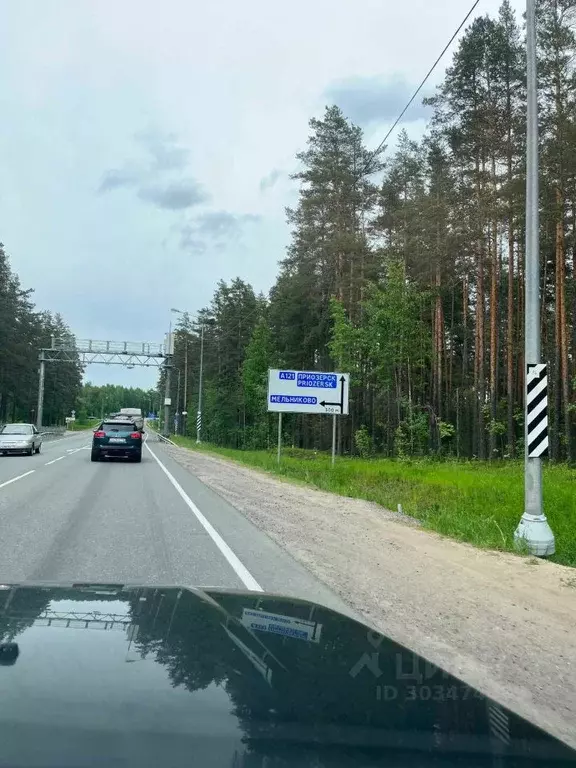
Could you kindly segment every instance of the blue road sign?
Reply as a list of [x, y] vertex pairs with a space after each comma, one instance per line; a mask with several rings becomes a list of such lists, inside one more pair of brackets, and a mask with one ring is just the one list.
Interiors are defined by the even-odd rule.
[[289, 404], [304, 405], [316, 405], [318, 401], [316, 397], [313, 397], [301, 395], [283, 395], [275, 394], [270, 396], [270, 402], [273, 403]]
[[297, 377], [297, 387], [326, 388], [337, 389], [337, 375], [332, 373], [304, 372], [298, 372]]

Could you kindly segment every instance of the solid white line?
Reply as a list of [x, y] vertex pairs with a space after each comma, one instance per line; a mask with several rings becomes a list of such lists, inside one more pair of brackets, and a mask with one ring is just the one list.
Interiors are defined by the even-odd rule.
[[2, 488], [27, 476], [35, 472], [37, 470], [31, 470], [27, 472], [13, 478], [1, 484], [0, 483], [0, 488]]
[[237, 575], [246, 587], [253, 591], [263, 591], [263, 589], [224, 540], [185, 492], [178, 482], [152, 450], [146, 442], [146, 447], [181, 497], [186, 504], [194, 514]]
[[52, 464], [65, 458], [67, 457], [63, 455], [59, 457], [44, 464], [46, 465], [43, 466], [48, 466]]

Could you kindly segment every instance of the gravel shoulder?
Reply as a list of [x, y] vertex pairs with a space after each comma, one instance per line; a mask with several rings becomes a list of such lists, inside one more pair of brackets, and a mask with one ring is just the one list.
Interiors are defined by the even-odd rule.
[[576, 747], [576, 570], [540, 560], [481, 550], [444, 538], [370, 502], [342, 497], [288, 482], [221, 458], [167, 445], [171, 457], [222, 496], [344, 600], [373, 627], [425, 657]]

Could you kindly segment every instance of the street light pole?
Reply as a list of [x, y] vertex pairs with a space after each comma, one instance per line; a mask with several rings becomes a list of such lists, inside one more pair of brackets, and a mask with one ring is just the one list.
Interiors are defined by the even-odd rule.
[[170, 406], [171, 402], [170, 398], [171, 392], [171, 371], [172, 349], [172, 324], [170, 320], [167, 347], [165, 358], [165, 388], [164, 411], [164, 418], [163, 433], [165, 437], [169, 437], [170, 433]]
[[[528, 392], [528, 372], [536, 370], [541, 358], [540, 317], [539, 214], [537, 61], [535, 0], [526, 0], [527, 97], [526, 207], [525, 302], [525, 501], [524, 512], [514, 535], [515, 541], [526, 545], [531, 553], [538, 556], [552, 555], [555, 550], [554, 536], [543, 511], [542, 480], [542, 460], [540, 455], [530, 456]], [[540, 419], [540, 435], [544, 435], [541, 444], [545, 450], [547, 443], [547, 416]], [[545, 379], [540, 386], [546, 388]]]
[[[201, 323], [201, 330], [200, 364], [199, 377], [198, 400], [197, 420], [196, 418], [197, 435], [196, 444], [201, 443], [202, 411], [203, 368], [204, 342], [204, 323]], [[184, 394], [184, 411], [188, 411], [187, 402], [188, 360], [188, 337], [186, 335], [185, 350]], [[186, 313], [176, 308], [171, 308], [172, 312], [189, 317], [188, 313]], [[185, 420], [182, 421], [185, 425]]]
[[198, 401], [197, 424], [197, 435], [196, 444], [201, 444], [202, 410], [202, 398], [203, 376], [203, 366], [204, 344], [204, 323], [201, 324], [201, 337], [200, 360], [199, 382]]
[[185, 359], [184, 382], [183, 408], [182, 411], [183, 412], [182, 419], [182, 425], [181, 430], [182, 434], [186, 434], [186, 426], [188, 409], [187, 400], [188, 371], [188, 334], [186, 331], [185, 344]]
[[181, 370], [178, 368], [177, 389], [176, 405], [175, 420], [175, 434], [178, 434], [180, 431], [181, 415], [180, 392]]

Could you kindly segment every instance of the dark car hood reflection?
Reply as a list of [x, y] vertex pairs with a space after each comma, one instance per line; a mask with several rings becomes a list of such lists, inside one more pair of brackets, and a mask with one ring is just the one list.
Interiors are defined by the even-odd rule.
[[519, 766], [576, 764], [576, 752], [405, 648], [340, 614], [304, 601], [265, 594], [109, 585], [17, 586], [0, 587], [0, 692], [0, 766], [90, 766], [94, 765], [263, 767], [322, 766]]

